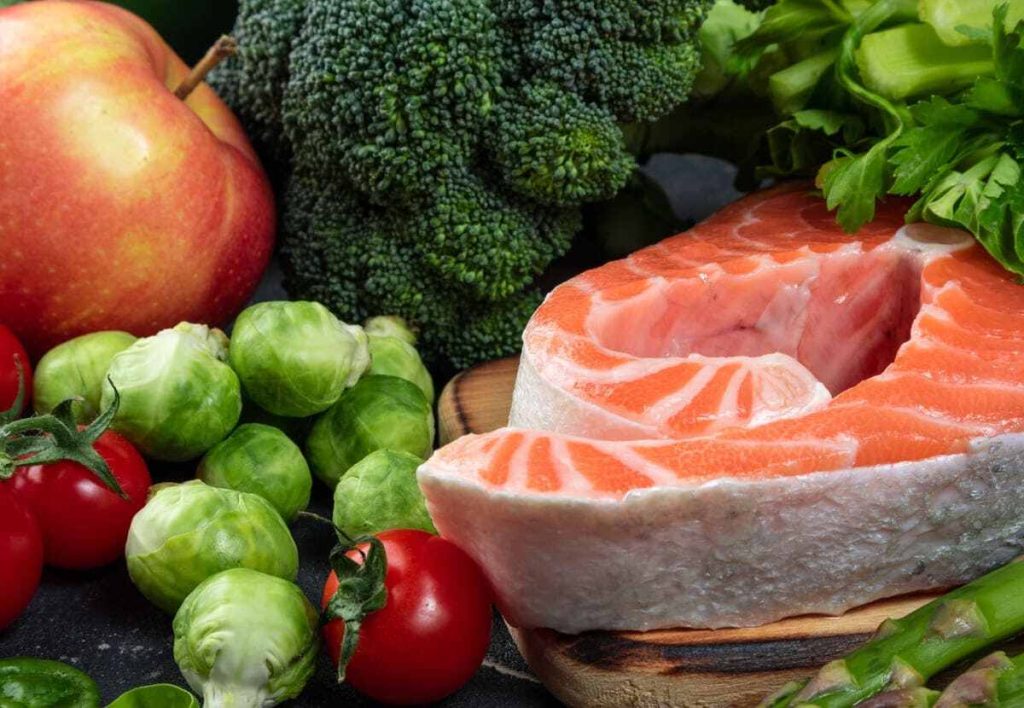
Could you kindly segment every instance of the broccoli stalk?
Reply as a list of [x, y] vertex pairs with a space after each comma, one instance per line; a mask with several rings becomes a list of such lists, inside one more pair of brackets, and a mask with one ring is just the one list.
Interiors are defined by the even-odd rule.
[[537, 278], [572, 246], [584, 205], [614, 198], [630, 181], [636, 167], [620, 126], [655, 121], [685, 101], [700, 66], [698, 31], [712, 0], [568, 0], [559, 3], [519, 0], [242, 0], [235, 33], [240, 45], [240, 60], [215, 73], [214, 85], [238, 113], [273, 172], [281, 193], [281, 251], [291, 295], [321, 301], [346, 320], [358, 321], [375, 314], [399, 314], [421, 331], [423, 352], [428, 361], [463, 366], [518, 350], [523, 326], [540, 299]]

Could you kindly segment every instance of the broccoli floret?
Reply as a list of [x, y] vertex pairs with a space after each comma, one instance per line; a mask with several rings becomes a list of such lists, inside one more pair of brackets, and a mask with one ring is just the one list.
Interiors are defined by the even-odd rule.
[[611, 198], [622, 188], [636, 167], [635, 159], [625, 148], [622, 133], [613, 116], [602, 106], [589, 103], [551, 82], [523, 85], [510, 92], [496, 107], [493, 131], [488, 140], [492, 154], [510, 189], [525, 197], [547, 204], [572, 205]]
[[376, 314], [400, 314], [420, 329], [426, 358], [461, 366], [517, 351], [524, 323], [541, 298], [535, 282], [553, 261], [567, 252], [580, 225], [582, 205], [614, 197], [637, 169], [623, 137], [623, 123], [657, 119], [684, 101], [699, 67], [697, 32], [711, 0], [356, 0], [242, 0], [236, 33], [243, 43], [242, 60], [216, 77], [217, 85], [274, 160], [283, 189], [281, 250], [292, 295], [321, 301], [352, 322]]
[[349, 0], [345, 2], [309, 1], [306, 20], [298, 35], [291, 56], [291, 76], [285, 91], [283, 130], [306, 160], [321, 162], [328, 171], [342, 165], [354, 185], [387, 203], [397, 196], [428, 194], [432, 180], [447, 170], [458, 169], [471, 159], [475, 142], [485, 123], [499, 82], [495, 18], [484, 0]]
[[[518, 339], [524, 322], [540, 302], [540, 292], [527, 285], [539, 266], [518, 260], [535, 252], [536, 245], [526, 244], [527, 248], [474, 248], [470, 240], [429, 248], [421, 232], [405, 226], [420, 219], [428, 221], [465, 218], [453, 213], [426, 215], [405, 212], [406, 221], [396, 218], [392, 211], [370, 203], [342, 181], [323, 178], [314, 171], [298, 171], [290, 178], [283, 198], [292, 208], [285, 210], [283, 256], [290, 265], [289, 286], [309, 298], [328, 303], [355, 322], [380, 311], [399, 314], [411, 321], [444, 324], [422, 330], [420, 346], [436, 362], [443, 358], [458, 365], [477, 360], [500, 357], [509, 353], [509, 343]], [[551, 239], [550, 250], [561, 250], [578, 226], [578, 210], [515, 211], [515, 206], [506, 203], [503, 216], [486, 218], [531, 219], [529, 232], [521, 225], [523, 238], [540, 233]], [[480, 180], [468, 177], [449, 188], [462, 193], [451, 196], [447, 204], [457, 205], [467, 198], [472, 202], [467, 209], [475, 209], [485, 187]], [[492, 298], [486, 292], [506, 280], [495, 275], [519, 268], [523, 271], [516, 277], [525, 285], [514, 297]], [[457, 233], [468, 240], [477, 235], [458, 226], [438, 223], [423, 229], [436, 228], [441, 234]], [[468, 262], [458, 257], [460, 246], [494, 259], [489, 262]], [[499, 199], [493, 195], [483, 195], [484, 201]], [[463, 268], [461, 273], [450, 274], [450, 268]]]
[[242, 116], [250, 138], [261, 155], [272, 169], [285, 165], [290, 156], [290, 147], [281, 134], [281, 118], [282, 98], [289, 75], [289, 55], [294, 36], [300, 27], [305, 15], [306, 0], [246, 0], [246, 21], [237, 24], [233, 33], [239, 45], [238, 54], [231, 61], [220, 64], [210, 78], [222, 97], [232, 106], [246, 106]]

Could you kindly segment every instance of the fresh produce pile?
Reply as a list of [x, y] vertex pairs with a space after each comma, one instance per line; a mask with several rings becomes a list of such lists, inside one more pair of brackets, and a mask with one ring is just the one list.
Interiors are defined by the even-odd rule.
[[[397, 317], [372, 318], [364, 327], [344, 324], [317, 302], [257, 303], [238, 315], [231, 340], [220, 330], [187, 322], [140, 339], [121, 331], [95, 332], [67, 341], [46, 353], [32, 372], [24, 349], [8, 329], [0, 327], [0, 404], [9, 409], [0, 428], [0, 519], [7, 540], [0, 547], [0, 629], [10, 624], [30, 602], [44, 564], [73, 569], [99, 568], [125, 556], [131, 581], [154, 605], [174, 616], [174, 655], [183, 675], [208, 706], [269, 706], [298, 695], [313, 673], [321, 629], [340, 676], [367, 695], [389, 703], [436, 701], [461, 687], [479, 667], [490, 639], [491, 593], [479, 569], [463, 552], [436, 534], [415, 479], [416, 468], [434, 447], [433, 383], [416, 350], [414, 333]], [[323, 619], [294, 583], [300, 559], [288, 525], [306, 512], [315, 474], [334, 490], [333, 523], [340, 538], [323, 594]], [[15, 696], [31, 705], [100, 705], [95, 685], [73, 668], [33, 659], [0, 660], [0, 696]], [[143, 454], [150, 460], [185, 462], [199, 458], [194, 481], [153, 485]], [[195, 699], [159, 685], [122, 697], [115, 705]], [[304, 451], [280, 426], [243, 420], [281, 421], [288, 430], [309, 429]], [[37, 415], [21, 419], [30, 381]]]
[[[343, 681], [385, 704], [424, 704], [456, 692], [480, 666], [489, 643], [494, 588], [527, 604], [547, 577], [557, 581], [544, 610], [566, 606], [564, 629], [633, 622], [616, 602], [631, 602], [645, 621], [669, 604], [723, 610], [737, 593], [743, 606], [784, 615], [796, 602], [784, 589], [768, 597], [742, 587], [779, 548], [778, 535], [744, 538], [745, 563], [710, 545], [714, 563], [679, 563], [693, 543], [663, 543], [667, 529], [694, 521], [666, 503], [619, 523], [620, 500], [600, 499], [601, 527], [576, 498], [564, 509], [544, 501], [538, 523], [513, 506], [521, 483], [543, 492], [621, 494], [647, 483], [618, 463], [601, 437], [611, 399], [655, 416], [676, 380], [614, 395], [619, 359], [589, 352], [572, 328], [541, 331], [546, 344], [579, 357], [573, 375], [596, 370], [598, 385], [568, 387], [597, 401], [556, 424], [583, 426], [584, 443], [513, 431], [497, 455], [481, 437], [473, 474], [508, 468], [487, 481], [492, 500], [457, 503], [462, 531], [421, 487], [451, 483], [453, 468], [422, 466], [435, 453], [434, 372], [514, 353], [554, 269], [587, 267], [607, 254], [579, 236], [584, 224], [624, 253], [666, 233], [665, 198], [637, 168], [656, 152], [701, 152], [734, 160], [749, 187], [766, 178], [813, 177], [842, 227], [853, 233], [880, 214], [893, 232], [905, 218], [967, 229], [1005, 269], [1024, 276], [1024, 2], [1010, 0], [240, 0], [234, 31], [202, 56], [209, 34], [234, 16], [235, 2], [0, 0], [0, 633], [30, 608], [45, 566], [76, 573], [123, 562], [138, 592], [168, 616], [175, 663], [205, 706], [270, 706], [301, 695], [323, 647]], [[767, 700], [768, 706], [1024, 706], [1024, 658], [995, 653], [977, 662], [940, 695], [934, 676], [1023, 631], [1024, 563], [1005, 567], [882, 629], [864, 648]], [[852, 444], [932, 447], [909, 465], [956, 453], [953, 428], [1015, 433], [1018, 402], [1006, 393], [991, 421], [980, 394], [945, 419], [937, 410], [981, 373], [1016, 368], [1016, 287], [991, 270], [971, 282], [1004, 298], [963, 301], [971, 322], [947, 320], [987, 345], [981, 368], [962, 363], [977, 351], [954, 345], [951, 382], [921, 368], [931, 410], [891, 402], [891, 418], [872, 412], [812, 431], [806, 450], [713, 455], [711, 434], [690, 470], [709, 464], [716, 478], [825, 470], [809, 448]], [[821, 356], [859, 380], [877, 375], [914, 321], [904, 267], [889, 248], [866, 269], [838, 267], [836, 307], [815, 321], [817, 341], [844, 341], [857, 354]], [[711, 278], [709, 302], [743, 303], [759, 286], [777, 304], [800, 290], [814, 243], [751, 286], [768, 256], [796, 252], [790, 242], [769, 252], [734, 219], [712, 236], [672, 242], [695, 246], [678, 261], [697, 266], [733, 232], [756, 267], [723, 276], [752, 277], [720, 299]], [[97, 684], [72, 666], [36, 658], [1, 658], [0, 706], [100, 705]], [[986, 511], [914, 521], [920, 539], [1001, 544], [998, 559], [978, 552], [957, 582], [1009, 559], [1007, 493]], [[317, 608], [295, 583], [301, 561], [291, 529], [311, 522], [338, 539]], [[575, 327], [588, 297], [612, 309], [639, 297], [632, 324], [673, 300], [647, 276], [634, 290], [587, 286], [559, 311]], [[175, 685], [135, 687], [110, 706], [199, 706], [196, 696]], [[269, 263], [276, 240], [292, 301], [246, 304]], [[686, 323], [755, 339], [783, 320], [732, 325], [710, 305]], [[660, 487], [682, 458], [651, 462], [632, 425], [620, 436]], [[512, 568], [490, 588], [474, 549], [490, 543]], [[557, 583], [616, 572], [607, 601], [589, 585], [575, 597]], [[772, 238], [806, 237], [804, 203], [773, 225]], [[731, 534], [765, 518], [735, 488]], [[753, 388], [701, 371], [752, 416]], [[642, 558], [609, 552], [638, 528], [641, 543], [663, 540]], [[767, 352], [746, 352], [779, 356], [800, 325], [786, 319]], [[826, 398], [826, 379], [794, 347], [793, 361]], [[329, 520], [307, 511], [320, 483], [332, 493]], [[670, 573], [668, 603], [636, 601]], [[723, 585], [711, 602], [693, 601], [708, 577]], [[806, 499], [794, 515], [827, 536]], [[793, 566], [837, 576], [819, 557]], [[916, 275], [931, 263], [931, 245], [917, 249]], [[835, 464], [841, 473], [864, 461], [853, 452]], [[666, 322], [662, 318], [622, 347], [623, 353]], [[841, 601], [851, 607], [867, 595], [854, 586]], [[625, 593], [646, 561], [643, 589]], [[695, 506], [722, 517], [726, 502]], [[196, 478], [170, 482], [169, 465]], [[679, 593], [689, 570], [704, 573]]]

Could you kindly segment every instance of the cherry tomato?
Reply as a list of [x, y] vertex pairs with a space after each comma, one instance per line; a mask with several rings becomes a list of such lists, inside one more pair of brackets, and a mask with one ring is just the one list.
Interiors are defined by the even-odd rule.
[[129, 499], [122, 499], [91, 472], [76, 462], [64, 461], [18, 468], [11, 482], [16, 494], [34, 516], [42, 532], [46, 563], [53, 566], [72, 569], [91, 569], [111, 563], [122, 556], [131, 520], [145, 503], [151, 481], [145, 460], [127, 440], [113, 431], [106, 431], [97, 440], [93, 447], [106, 462]]
[[[378, 534], [387, 554], [386, 586], [388, 595], [386, 607], [366, 617], [362, 624], [358, 646], [347, 668], [346, 680], [360, 692], [377, 701], [395, 705], [411, 705], [437, 701], [461, 688], [473, 675], [483, 660], [490, 642], [492, 592], [477, 564], [459, 548], [445, 539], [417, 530], [393, 530]], [[325, 625], [324, 636], [331, 659], [336, 666], [345, 625], [337, 619]], [[337, 576], [332, 572], [325, 585], [322, 602], [326, 606], [338, 586]], [[353, 551], [348, 555], [359, 562], [359, 554]]]
[[43, 544], [41, 534], [31, 514], [14, 495], [7, 483], [0, 483], [0, 631], [10, 624], [28, 605], [39, 584], [43, 565]]
[[0, 323], [0, 413], [9, 409], [16, 399], [19, 388], [18, 368], [15, 362], [16, 358], [21, 364], [23, 376], [26, 407], [32, 390], [32, 373], [28, 354], [20, 342], [9, 328]]

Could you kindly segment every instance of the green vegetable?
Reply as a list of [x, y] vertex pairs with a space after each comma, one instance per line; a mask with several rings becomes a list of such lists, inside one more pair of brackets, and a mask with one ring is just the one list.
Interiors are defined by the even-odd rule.
[[424, 460], [431, 453], [434, 437], [434, 422], [431, 406], [419, 388], [404, 379], [391, 376], [367, 376], [345, 392], [336, 404], [321, 416], [315, 424], [307, 440], [307, 458], [315, 474], [333, 488], [350, 468], [373, 451], [384, 449], [408, 452]]
[[241, 382], [247, 396], [263, 409], [275, 415], [291, 417], [307, 417], [323, 411], [337, 401], [343, 390], [356, 382], [369, 365], [367, 338], [361, 327], [344, 324], [318, 302], [261, 302], [248, 308], [239, 315], [233, 328], [229, 359]]
[[36, 367], [34, 378], [33, 403], [38, 413], [49, 413], [61, 402], [74, 398], [73, 410], [76, 420], [82, 423], [90, 422], [98, 416], [100, 412], [102, 390], [106, 375], [114, 356], [136, 342], [136, 337], [126, 332], [114, 331], [102, 331], [81, 336], [63, 343], [50, 350], [39, 361]]
[[240, 424], [253, 423], [270, 426], [282, 431], [292, 440], [301, 446], [304, 442], [313, 423], [315, 418], [299, 418], [280, 416], [267, 412], [245, 396], [243, 391], [243, 407], [240, 419]]
[[124, 693], [107, 706], [107, 708], [201, 708], [198, 700], [189, 692], [177, 686], [170, 684], [156, 684], [136, 688]]
[[363, 328], [368, 336], [395, 337], [414, 347], [417, 342], [417, 335], [403, 318], [391, 315], [383, 315], [370, 318], [364, 322]]
[[757, 31], [734, 44], [734, 61], [754, 61], [751, 78], [782, 56], [787, 66], [771, 66], [769, 95], [784, 119], [766, 132], [765, 176], [816, 175], [831, 209], [838, 209], [838, 222], [852, 232], [874, 217], [876, 202], [890, 194], [918, 197], [906, 218], [968, 229], [1006, 269], [1024, 274], [1024, 184], [1020, 179], [1024, 147], [1024, 5], [991, 0], [879, 0], [871, 2], [809, 0], [778, 0], [766, 13]]
[[97, 708], [100, 704], [100, 694], [94, 681], [81, 671], [62, 662], [31, 658], [18, 657], [0, 659], [0, 705], [4, 708]]
[[121, 404], [112, 426], [148, 455], [159, 460], [182, 461], [197, 457], [221, 440], [235, 427], [241, 412], [241, 396], [238, 378], [226, 363], [228, 339], [220, 330], [188, 323], [183, 323], [152, 336], [139, 340], [113, 358], [108, 374], [110, 381], [104, 385], [100, 407], [107, 408], [113, 396], [111, 381], [121, 394]]
[[249, 568], [287, 579], [295, 579], [298, 565], [298, 553], [290, 532], [281, 517], [270, 503], [256, 495], [208, 486], [197, 480], [160, 489], [133, 519], [126, 545], [126, 557], [129, 574], [136, 587], [152, 602], [166, 612], [175, 612], [189, 593], [205, 579], [223, 570], [239, 567]]
[[1024, 703], [1024, 656], [1011, 659], [1002, 651], [990, 655], [977, 662], [966, 672], [952, 681], [934, 704], [939, 708], [966, 708], [971, 705], [980, 708], [1017, 708]]
[[257, 424], [240, 425], [228, 438], [213, 447], [202, 459], [198, 468], [198, 478], [209, 485], [255, 494], [269, 501], [287, 522], [293, 521], [298, 512], [305, 509], [309, 501], [312, 483], [311, 473], [299, 447], [283, 432], [273, 427]]
[[855, 54], [860, 76], [867, 88], [890, 99], [899, 100], [929, 95], [935, 92], [951, 93], [972, 85], [979, 77], [991, 75], [995, 69], [991, 49], [983, 45], [951, 47], [942, 41], [931, 26], [917, 23], [901, 25], [864, 36]]
[[436, 534], [436, 530], [430, 517], [416, 479], [416, 470], [422, 462], [421, 458], [409, 453], [389, 450], [379, 450], [368, 455], [349, 469], [337, 484], [334, 494], [333, 524], [351, 538], [366, 535], [372, 535], [388, 529], [419, 529]]
[[243, 0], [234, 33], [242, 46], [238, 60], [218, 69], [212, 82], [238, 113], [282, 184], [282, 250], [291, 294], [320, 301], [350, 322], [378, 313], [399, 314], [421, 329], [425, 359], [464, 365], [517, 351], [521, 330], [540, 297], [536, 278], [567, 250], [580, 224], [580, 205], [611, 198], [625, 185], [636, 165], [623, 140], [621, 124], [656, 120], [685, 100], [700, 66], [696, 32], [710, 5], [710, 0], [572, 0], [550, 4], [525, 0], [306, 0]]
[[188, 596], [174, 618], [174, 658], [190, 686], [203, 695], [204, 708], [264, 708], [298, 696], [314, 672], [318, 648], [318, 614], [295, 583], [245, 568], [237, 568], [219, 573], [207, 579]]
[[372, 375], [386, 375], [406, 379], [420, 388], [429, 402], [433, 403], [435, 391], [432, 378], [414, 346], [398, 336], [388, 336], [377, 334], [371, 334], [368, 339], [371, 362], [368, 373]]
[[1019, 600], [1024, 589], [1024, 563], [1014, 563], [993, 572], [928, 604], [904, 618], [883, 623], [874, 639], [843, 659], [830, 662], [807, 683], [790, 685], [762, 705], [776, 707], [801, 705], [828, 708], [852, 706], [881, 692], [922, 687], [932, 676], [983, 649], [1024, 630], [1024, 605]]
[[[974, 43], [984, 43], [985, 36], [991, 34], [993, 15], [993, 0], [919, 0], [919, 9], [921, 20], [931, 25], [945, 44], [952, 46], [959, 46]], [[1024, 18], [1024, 6], [1017, 2], [1010, 2], [1006, 27], [1009, 29]]]

